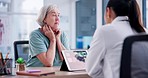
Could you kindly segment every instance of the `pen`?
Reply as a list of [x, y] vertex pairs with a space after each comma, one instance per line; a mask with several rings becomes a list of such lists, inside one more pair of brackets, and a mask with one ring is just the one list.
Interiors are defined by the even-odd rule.
[[3, 55], [0, 51], [0, 57], [2, 64], [3, 66], [4, 64], [4, 62]]
[[4, 65], [8, 65], [6, 64], [11, 60], [9, 59], [5, 59]]
[[9, 51], [6, 55], [5, 59], [7, 59], [9, 54]]
[[5, 62], [4, 60], [4, 65], [6, 65], [6, 63], [9, 59], [8, 60], [9, 51], [6, 55], [5, 60], [4, 58]]
[[3, 70], [5, 75], [6, 73], [5, 65], [2, 52], [0, 52], [0, 57], [2, 65], [2, 67], [0, 71], [3, 72]]
[[1, 69], [2, 70], [4, 70], [5, 69], [7, 64], [8, 64], [9, 60], [5, 62]]

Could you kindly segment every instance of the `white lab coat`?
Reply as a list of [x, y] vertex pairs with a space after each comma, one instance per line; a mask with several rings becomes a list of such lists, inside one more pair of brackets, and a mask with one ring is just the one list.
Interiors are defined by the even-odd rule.
[[135, 34], [137, 34], [130, 26], [129, 22], [125, 20], [128, 20], [128, 18], [127, 16], [123, 16], [121, 17], [117, 17], [113, 20], [111, 24], [105, 25], [100, 28], [97, 28], [93, 37], [93, 39], [91, 43], [90, 48], [88, 51], [88, 55], [86, 59], [86, 70], [91, 77], [96, 78], [119, 78], [119, 74], [121, 53], [123, 42], [126, 37]]

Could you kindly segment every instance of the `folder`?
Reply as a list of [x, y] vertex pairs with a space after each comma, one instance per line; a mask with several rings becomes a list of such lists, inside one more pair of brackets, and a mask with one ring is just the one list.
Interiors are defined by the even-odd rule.
[[21, 75], [30, 76], [45, 76], [51, 74], [55, 74], [55, 72], [51, 71], [45, 71], [41, 70], [40, 72], [32, 72], [24, 71], [20, 71], [16, 72], [17, 75]]

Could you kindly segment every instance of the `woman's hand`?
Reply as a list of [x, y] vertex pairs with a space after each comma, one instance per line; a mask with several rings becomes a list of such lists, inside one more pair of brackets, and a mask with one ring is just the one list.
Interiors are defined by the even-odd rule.
[[65, 50], [65, 48], [62, 43], [60, 39], [61, 33], [62, 32], [58, 29], [55, 33], [56, 39], [56, 43], [57, 45], [60, 58], [60, 59], [62, 62], [64, 58], [63, 57], [61, 52], [63, 51], [61, 50]]
[[53, 31], [50, 26], [46, 25], [42, 27], [42, 31], [44, 34], [44, 35], [48, 37], [50, 41], [55, 41], [56, 40], [55, 35]]
[[60, 40], [61, 32], [59, 28], [54, 34], [55, 34], [56, 40], [60, 39], [58, 40]]

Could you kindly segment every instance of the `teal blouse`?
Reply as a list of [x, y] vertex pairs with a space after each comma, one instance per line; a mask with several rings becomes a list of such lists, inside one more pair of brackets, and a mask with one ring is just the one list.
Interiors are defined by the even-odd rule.
[[[29, 58], [27, 62], [27, 66], [30, 67], [43, 67], [44, 66], [36, 56], [37, 55], [43, 52], [46, 52], [50, 43], [49, 39], [42, 33], [41, 34], [40, 29], [36, 29], [38, 30], [34, 30], [30, 35], [29, 46]], [[61, 37], [60, 38], [62, 43], [66, 49], [69, 49], [68, 41], [67, 36], [64, 31], [63, 33], [62, 31]], [[59, 66], [63, 63], [62, 62], [60, 59], [59, 52], [58, 54], [58, 50], [56, 47], [56, 52], [54, 60], [53, 66]]]

